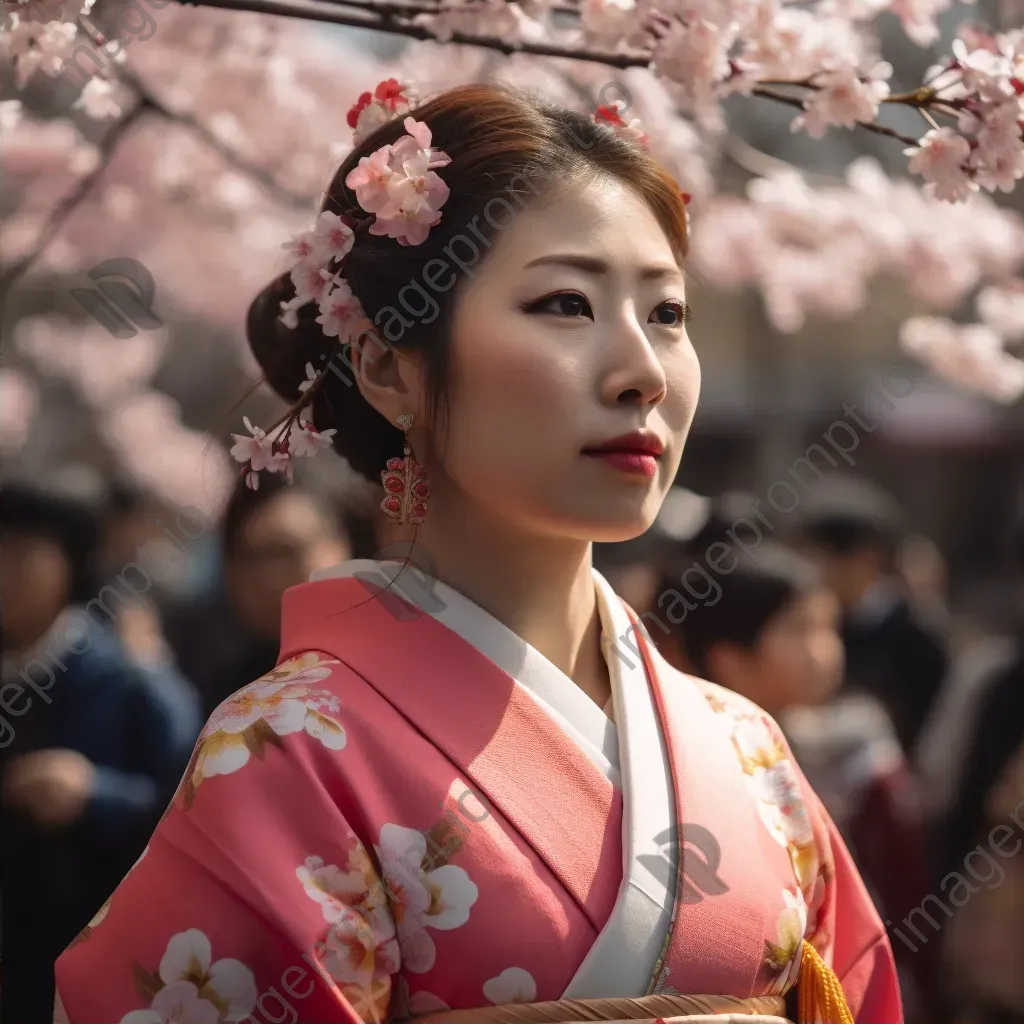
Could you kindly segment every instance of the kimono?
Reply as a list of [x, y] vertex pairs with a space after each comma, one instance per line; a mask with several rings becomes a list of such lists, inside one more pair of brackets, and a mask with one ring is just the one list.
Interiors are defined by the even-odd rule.
[[221, 704], [204, 729], [177, 793], [139, 862], [56, 964], [57, 985], [70, 1024], [353, 1024], [504, 1003], [649, 994], [785, 995], [796, 985], [806, 938], [839, 978], [857, 1024], [901, 1024], [902, 1013], [892, 956], [884, 928], [837, 832], [794, 762], [777, 724], [747, 699], [672, 669], [646, 640], [633, 615], [596, 572], [594, 580], [613, 695], [611, 718], [546, 658], [473, 602], [442, 583], [394, 563], [354, 560], [284, 594], [280, 664]]

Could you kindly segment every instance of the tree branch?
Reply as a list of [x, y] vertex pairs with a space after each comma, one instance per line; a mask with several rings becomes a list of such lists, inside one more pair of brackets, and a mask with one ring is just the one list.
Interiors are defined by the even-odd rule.
[[[751, 94], [776, 101], [803, 111], [805, 107], [802, 99], [789, 96], [761, 86], [757, 86], [751, 89]], [[869, 131], [899, 140], [909, 146], [919, 146], [919, 140], [902, 134], [886, 126], [875, 123], [857, 122], [857, 126]]]
[[[392, 18], [375, 18], [339, 10], [345, 1], [317, 0], [181, 0], [185, 5], [233, 10], [242, 10], [377, 31], [424, 41], [439, 41], [430, 26], [397, 21]], [[649, 66], [650, 57], [642, 54], [622, 54], [573, 49], [553, 44], [503, 39], [499, 37], [455, 32], [445, 42], [494, 50], [509, 55], [520, 53], [596, 63], [620, 69]], [[371, 14], [377, 10], [377, 4], [367, 4], [366, 8]]]
[[0, 304], [4, 301], [10, 289], [22, 275], [28, 271], [40, 257], [73, 211], [85, 198], [105, 171], [111, 156], [123, 138], [149, 108], [147, 101], [143, 99], [124, 117], [113, 126], [97, 145], [101, 157], [95, 168], [78, 180], [65, 196], [54, 207], [32, 250], [0, 272]]

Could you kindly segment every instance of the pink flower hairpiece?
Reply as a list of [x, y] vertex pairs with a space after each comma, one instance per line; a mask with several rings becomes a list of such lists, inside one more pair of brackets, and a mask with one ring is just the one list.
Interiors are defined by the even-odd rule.
[[[403, 122], [407, 134], [363, 157], [346, 178], [346, 186], [354, 191], [359, 206], [371, 216], [359, 221], [328, 212], [320, 213], [312, 229], [299, 233], [281, 247], [298, 259], [290, 274], [296, 295], [280, 305], [282, 323], [293, 330], [298, 324], [298, 310], [316, 302], [319, 322], [325, 337], [335, 339], [335, 347], [352, 342], [360, 333], [373, 327], [344, 277], [344, 263], [354, 244], [356, 229], [368, 225], [370, 234], [394, 238], [400, 245], [420, 245], [441, 219], [441, 209], [451, 192], [435, 170], [451, 163], [449, 155], [432, 147], [432, 133], [426, 124], [407, 116]], [[259, 471], [282, 472], [291, 482], [294, 456], [314, 455], [331, 446], [334, 429], [320, 431], [301, 414], [314, 399], [330, 367], [318, 371], [306, 364], [307, 379], [299, 386], [300, 400], [269, 434], [243, 418], [250, 435], [233, 434], [232, 457], [243, 464], [242, 471], [248, 487], [258, 489]], [[349, 123], [359, 132], [379, 115], [367, 113], [375, 106], [387, 112], [408, 109], [408, 87], [392, 79], [378, 85], [373, 96], [365, 92], [349, 113]]]

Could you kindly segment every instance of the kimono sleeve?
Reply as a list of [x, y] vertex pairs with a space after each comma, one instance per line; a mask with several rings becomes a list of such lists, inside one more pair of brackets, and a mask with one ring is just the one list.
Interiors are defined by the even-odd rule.
[[223, 702], [203, 729], [182, 782], [138, 863], [56, 963], [56, 984], [69, 1024], [165, 1024], [171, 1020], [202, 1024], [294, 1024], [298, 1021], [345, 1024], [385, 1019], [400, 963], [397, 937], [386, 894], [368, 850], [354, 832], [337, 794], [349, 791], [352, 779], [343, 781], [346, 738], [338, 693], [347, 668], [312, 652], [293, 658]]
[[818, 852], [819, 871], [807, 937], [831, 965], [841, 984], [856, 1024], [903, 1024], [903, 1015], [898, 977], [891, 948], [884, 927], [843, 839], [821, 802], [800, 772]]

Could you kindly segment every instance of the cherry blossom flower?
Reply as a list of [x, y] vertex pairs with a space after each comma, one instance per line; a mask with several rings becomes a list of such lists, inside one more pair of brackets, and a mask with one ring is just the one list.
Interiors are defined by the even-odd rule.
[[354, 233], [351, 227], [343, 221], [338, 215], [328, 212], [323, 212], [318, 217], [314, 231], [314, 236], [321, 244], [324, 255], [330, 259], [341, 259], [351, 250], [354, 240]]
[[319, 375], [311, 363], [306, 362], [305, 366], [306, 380], [299, 384], [298, 390], [302, 393], [306, 392], [316, 381]]
[[942, 318], [922, 316], [910, 319], [902, 326], [900, 340], [905, 350], [927, 364], [942, 377], [954, 383], [986, 394], [1000, 402], [1013, 402], [1024, 393], [1024, 361], [1007, 352], [999, 335], [990, 327], [980, 324], [959, 325]]
[[[319, 302], [324, 298], [328, 285], [332, 280], [332, 275], [322, 266], [308, 262], [302, 262], [293, 269], [290, 276], [295, 287], [295, 293], [294, 301], [300, 306], [312, 301]], [[292, 310], [298, 306], [288, 306]]]
[[243, 422], [251, 437], [232, 433], [235, 443], [230, 450], [231, 457], [242, 463], [248, 463], [253, 472], [264, 470], [276, 471], [281, 465], [281, 456], [272, 450], [273, 439], [267, 436], [263, 429], [252, 424], [246, 415]]
[[292, 427], [289, 437], [289, 452], [296, 457], [309, 456], [315, 456], [331, 448], [333, 435], [337, 432], [334, 427], [320, 432], [312, 423], [300, 420], [296, 420]]
[[361, 158], [357, 167], [352, 170], [346, 178], [346, 185], [355, 191], [357, 200], [362, 208], [368, 212], [375, 213], [384, 208], [388, 202], [387, 183], [393, 173], [389, 163], [391, 152], [391, 146], [385, 146], [373, 152], [369, 157]]
[[353, 329], [366, 317], [361, 305], [348, 284], [344, 279], [337, 279], [330, 291], [323, 295], [319, 303], [320, 314], [315, 321], [321, 325], [326, 336], [348, 339]]
[[805, 112], [792, 122], [792, 130], [805, 129], [812, 138], [821, 138], [830, 126], [836, 125], [850, 129], [858, 122], [869, 123], [875, 120], [880, 104], [889, 94], [889, 86], [885, 80], [892, 74], [892, 66], [884, 62], [877, 64], [866, 77], [861, 76], [854, 67], [847, 66], [817, 76], [814, 83], [819, 87], [805, 103]]
[[933, 186], [935, 196], [941, 200], [952, 201], [961, 200], [979, 187], [968, 177], [966, 167], [971, 151], [968, 141], [952, 128], [931, 129], [921, 141], [918, 147], [906, 150], [906, 154], [911, 157], [908, 168], [911, 173], [919, 174]]

